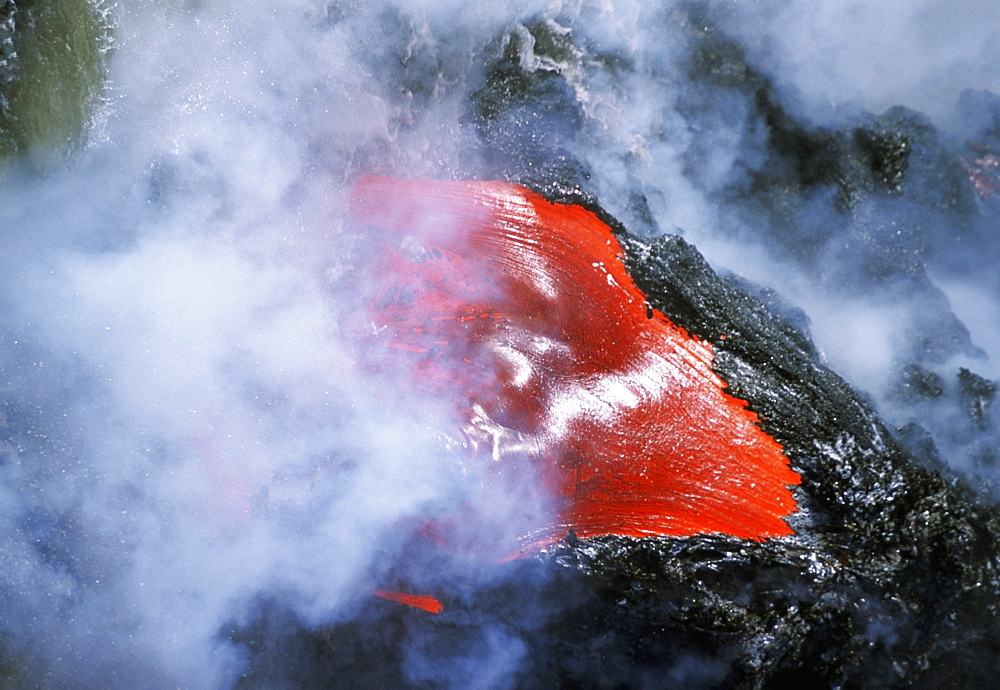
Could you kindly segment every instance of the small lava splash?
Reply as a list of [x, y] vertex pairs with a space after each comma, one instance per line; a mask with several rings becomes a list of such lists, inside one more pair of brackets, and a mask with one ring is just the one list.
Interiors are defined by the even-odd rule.
[[584, 539], [607, 534], [637, 537], [718, 533], [757, 540], [793, 534], [785, 520], [797, 507], [790, 487], [800, 482], [777, 442], [757, 426], [758, 419], [713, 371], [712, 345], [688, 334], [651, 306], [623, 266], [623, 250], [610, 228], [591, 212], [577, 205], [551, 203], [528, 189], [503, 182], [417, 180], [364, 177], [353, 188], [349, 214], [366, 229], [373, 244], [365, 268], [375, 287], [364, 296], [365, 312], [355, 329], [363, 368], [411, 383], [412, 389], [452, 404], [468, 445], [508, 483], [515, 477], [544, 486], [553, 508], [524, 527], [519, 546], [522, 552], [547, 546], [572, 534]]
[[372, 592], [377, 597], [426, 611], [430, 613], [437, 614], [441, 613], [445, 608], [439, 599], [429, 595], [417, 595], [394, 591], [380, 589], [376, 589]]

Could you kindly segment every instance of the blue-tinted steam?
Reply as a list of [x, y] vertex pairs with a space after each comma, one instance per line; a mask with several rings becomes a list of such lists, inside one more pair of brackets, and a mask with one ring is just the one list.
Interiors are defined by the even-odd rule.
[[[466, 492], [440, 432], [452, 423], [444, 409], [386, 410], [386, 390], [356, 373], [340, 318], [352, 295], [345, 291], [344, 193], [353, 177], [368, 172], [442, 177], [502, 174], [579, 181], [631, 229], [641, 233], [681, 232], [723, 270], [778, 291], [772, 302], [803, 309], [828, 362], [881, 405], [913, 446], [971, 473], [995, 477], [1000, 237], [991, 150], [1000, 152], [1000, 107], [993, 94], [964, 88], [1000, 90], [995, 38], [1000, 22], [984, 3], [899, 3], [842, 13], [840, 3], [667, 4], [574, 2], [504, 4], [493, 9], [457, 2], [148, 2], [108, 6], [114, 41], [101, 108], [86, 146], [42, 172], [8, 161], [0, 193], [0, 669], [16, 681], [57, 685], [227, 687], [246, 669], [253, 643], [241, 644], [239, 630], [259, 624], [266, 601], [299, 624], [315, 627], [361, 615], [380, 576], [433, 584], [433, 576], [394, 565], [405, 536], [398, 520], [458, 504]], [[523, 645], [504, 626], [463, 620], [469, 635], [452, 651], [428, 650], [419, 634], [402, 635], [401, 665], [411, 682], [463, 685], [476, 678], [500, 685], [515, 677]], [[703, 679], [715, 671], [699, 661], [689, 673]], [[466, 563], [472, 579], [491, 565]]]

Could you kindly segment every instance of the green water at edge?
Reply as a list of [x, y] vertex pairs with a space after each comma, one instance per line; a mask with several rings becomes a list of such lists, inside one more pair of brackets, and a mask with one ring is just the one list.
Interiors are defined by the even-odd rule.
[[[0, 0], [0, 29], [13, 28], [13, 33], [0, 32], [0, 176], [11, 161], [19, 158], [35, 168], [45, 168], [58, 162], [85, 141], [106, 78], [105, 63], [111, 31], [90, 0], [20, 0], [13, 9]], [[35, 685], [11, 638], [0, 632], [0, 687], [29, 687]]]
[[0, 19], [6, 19], [13, 28], [0, 84], [0, 167], [14, 157], [25, 159], [32, 165], [44, 167], [72, 152], [85, 140], [105, 79], [105, 60], [110, 37], [109, 30], [92, 0], [17, 0], [14, 8], [3, 8], [0, 0]]

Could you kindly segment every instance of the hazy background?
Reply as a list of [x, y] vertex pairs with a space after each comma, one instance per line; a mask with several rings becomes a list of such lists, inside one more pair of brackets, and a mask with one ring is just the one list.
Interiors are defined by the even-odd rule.
[[[471, 499], [446, 409], [397, 401], [405, 381], [389, 390], [355, 371], [343, 318], [353, 295], [343, 208], [350, 181], [365, 172], [449, 178], [486, 175], [494, 171], [476, 114], [486, 70], [516, 40], [522, 72], [554, 74], [560, 107], [545, 111], [529, 99], [509, 116], [542, 155], [556, 146], [587, 168], [586, 187], [637, 233], [682, 232], [718, 269], [768, 287], [809, 329], [830, 365], [875, 400], [894, 424], [918, 423], [931, 432], [943, 459], [987, 488], [997, 471], [988, 458], [997, 441], [990, 395], [967, 392], [996, 380], [1000, 345], [1000, 236], [995, 207], [974, 193], [959, 160], [976, 158], [967, 141], [988, 141], [1000, 131], [991, 94], [960, 96], [968, 88], [1000, 93], [1000, 16], [985, 2], [762, 2], [758, 3], [514, 2], [493, 9], [450, 1], [393, 3], [140, 0], [86, 4], [8, 3], [0, 36], [4, 146], [0, 190], [0, 669], [15, 681], [77, 686], [228, 687], [245, 667], [244, 653], [227, 632], [253, 620], [262, 599], [282, 601], [307, 627], [348, 619], [368, 602], [399, 545], [401, 519], [440, 512]], [[846, 203], [836, 183], [797, 184], [774, 147], [757, 89], [762, 83], [785, 116], [810, 133], [903, 123], [915, 149], [898, 189], [863, 188]], [[429, 679], [460, 685], [489, 671], [499, 684], [516, 668], [521, 647], [501, 629], [489, 629], [456, 664]], [[39, 26], [98, 56], [78, 71]], [[908, 395], [908, 365], [940, 382], [939, 395]], [[31, 45], [52, 80], [23, 87]], [[407, 652], [414, 680], [428, 680], [417, 645]], [[35, 44], [16, 42], [33, 16]], [[876, 120], [896, 104], [917, 112]], [[69, 124], [51, 119], [69, 107], [80, 111]], [[962, 367], [981, 377], [981, 382], [957, 378]], [[492, 495], [483, 510], [508, 510]], [[698, 67], [721, 54], [723, 67]], [[69, 99], [52, 105], [40, 92]]]

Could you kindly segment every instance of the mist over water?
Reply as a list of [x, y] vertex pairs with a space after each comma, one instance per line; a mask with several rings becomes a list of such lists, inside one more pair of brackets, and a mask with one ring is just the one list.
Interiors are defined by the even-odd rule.
[[[408, 518], [446, 514], [469, 501], [501, 522], [516, 507], [470, 488], [450, 409], [358, 372], [346, 327], [359, 284], [350, 257], [357, 240], [345, 217], [347, 189], [363, 173], [460, 178], [500, 175], [536, 155], [541, 174], [583, 170], [578, 180], [635, 233], [682, 233], [721, 271], [770, 289], [774, 307], [808, 328], [830, 365], [875, 400], [893, 424], [926, 427], [943, 461], [974, 478], [996, 479], [996, 414], [992, 405], [1000, 358], [997, 200], [977, 193], [960, 161], [986, 169], [968, 142], [1000, 145], [1000, 54], [995, 53], [1000, 21], [984, 2], [889, 3], [870, 10], [843, 3], [729, 3], [521, 2], [490, 9], [462, 3], [194, 2], [146, 0], [98, 7], [109, 32], [104, 83], [80, 142], [45, 159], [9, 157], [0, 178], [0, 672], [18, 682], [63, 685], [228, 687], [246, 670], [247, 658], [233, 631], [256, 620], [263, 601], [276, 601], [307, 627], [359, 616], [382, 577], [398, 578]], [[834, 166], [833, 180], [806, 185], [774, 140], [775, 123], [805, 140], [848, 146], [828, 132], [905, 132], [910, 151], [899, 181]], [[419, 638], [405, 653], [411, 681], [461, 684], [489, 669], [496, 685], [513, 678], [523, 646], [500, 625], [486, 625], [446, 670], [424, 665]], [[501, 117], [482, 115], [487, 73], [514, 47], [521, 71], [551, 75], [549, 92], [500, 92], [509, 102]]]

